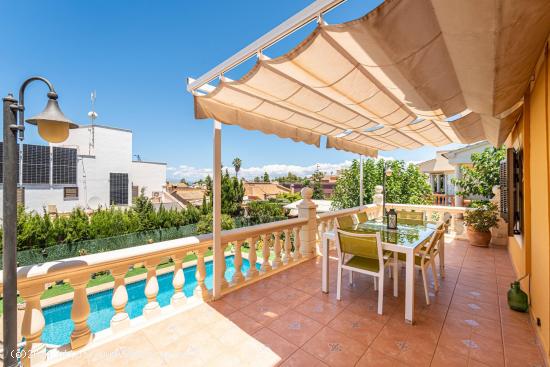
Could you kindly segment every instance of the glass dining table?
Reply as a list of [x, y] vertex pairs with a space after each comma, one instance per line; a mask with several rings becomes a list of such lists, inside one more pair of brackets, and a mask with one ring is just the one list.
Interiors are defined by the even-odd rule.
[[[409, 323], [414, 323], [414, 281], [415, 283], [414, 258], [415, 254], [428, 242], [437, 229], [438, 223], [430, 221], [409, 220], [399, 219], [397, 229], [388, 229], [384, 220], [370, 220], [366, 222], [356, 224], [351, 227], [341, 229], [347, 231], [365, 233], [380, 233], [382, 243], [384, 250], [406, 254], [405, 321]], [[336, 232], [335, 231], [328, 231], [322, 234], [322, 253], [323, 257], [322, 272], [322, 291], [327, 294], [329, 290], [329, 246], [331, 241], [334, 242], [336, 238]], [[439, 244], [440, 258], [440, 271], [442, 278], [444, 275], [444, 240]], [[396, 290], [393, 296], [397, 296]]]

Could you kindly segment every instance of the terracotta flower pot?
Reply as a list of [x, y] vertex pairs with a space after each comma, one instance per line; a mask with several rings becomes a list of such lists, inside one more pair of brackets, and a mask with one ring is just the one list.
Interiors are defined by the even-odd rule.
[[467, 229], [467, 236], [471, 245], [481, 247], [488, 247], [491, 240], [491, 232], [489, 231], [485, 232], [481, 232], [477, 231], [471, 227], [469, 226]]

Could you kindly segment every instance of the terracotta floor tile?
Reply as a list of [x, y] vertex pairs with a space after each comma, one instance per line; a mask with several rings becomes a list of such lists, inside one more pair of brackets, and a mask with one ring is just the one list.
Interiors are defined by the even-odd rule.
[[412, 326], [403, 324], [402, 326], [392, 326], [386, 325], [372, 344], [371, 347], [380, 352], [409, 365], [414, 366], [429, 366], [436, 347], [437, 342], [429, 339], [420, 337], [411, 331]]
[[468, 356], [464, 356], [442, 346], [438, 346], [437, 348], [430, 367], [468, 367]]
[[236, 311], [228, 316], [228, 319], [244, 331], [251, 334], [257, 331], [262, 328], [262, 324], [261, 324], [250, 317], [239, 311]]
[[341, 312], [346, 308], [342, 305], [337, 304], [328, 302], [315, 297], [312, 297], [295, 307], [295, 310], [323, 324], [327, 324], [329, 322]]
[[263, 295], [258, 293], [254, 291], [248, 287], [243, 288], [238, 290], [230, 293], [224, 296], [223, 300], [231, 306], [237, 309], [239, 309], [248, 305], [255, 301], [256, 301], [263, 297]]
[[293, 310], [290, 310], [269, 325], [269, 329], [281, 336], [291, 343], [299, 347], [303, 345], [320, 330], [324, 326], [320, 323], [300, 313]]
[[255, 339], [262, 343], [269, 348], [274, 352], [283, 360], [288, 357], [298, 349], [296, 346], [290, 343], [283, 338], [267, 328], [263, 328], [257, 332], [253, 335]]
[[228, 315], [236, 311], [238, 309], [232, 306], [224, 300], [220, 298], [220, 300], [213, 301], [208, 303], [209, 306], [213, 308], [218, 312], [224, 315]]
[[356, 367], [406, 367], [409, 366], [384, 354], [378, 351], [371, 348], [366, 352], [356, 365]]
[[266, 326], [268, 325], [288, 310], [288, 307], [273, 300], [267, 297], [265, 297], [239, 310], [246, 315], [252, 318], [256, 321]]
[[344, 311], [331, 321], [328, 326], [335, 330], [339, 331], [346, 335], [363, 344], [368, 347], [372, 343], [384, 326], [384, 324], [379, 322], [362, 317], [345, 309]]
[[308, 353], [300, 349], [299, 349], [287, 359], [282, 363], [281, 367], [326, 367], [327, 365], [318, 359], [314, 357]]
[[366, 350], [365, 346], [342, 333], [327, 327], [325, 327], [304, 345], [303, 349], [307, 352], [331, 366], [343, 366], [341, 367], [353, 366], [360, 358]]
[[292, 308], [300, 304], [307, 299], [311, 297], [309, 294], [298, 290], [291, 287], [287, 287], [279, 290], [269, 295], [269, 298], [285, 306]]

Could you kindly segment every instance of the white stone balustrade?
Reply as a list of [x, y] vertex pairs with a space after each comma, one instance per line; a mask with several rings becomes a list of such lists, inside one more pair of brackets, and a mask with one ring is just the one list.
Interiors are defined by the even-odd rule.
[[271, 234], [265, 234], [261, 236], [262, 240], [262, 251], [263, 261], [260, 270], [265, 273], [271, 270], [273, 270], [269, 261], [270, 255], [270, 250]]
[[182, 266], [183, 260], [187, 254], [186, 250], [185, 252], [179, 252], [173, 255], [172, 259], [174, 263], [174, 274], [172, 284], [174, 288], [174, 293], [171, 298], [170, 304], [175, 307], [179, 307], [186, 303], [186, 297], [183, 290], [185, 283], [185, 277], [184, 272]]
[[234, 265], [235, 271], [232, 278], [232, 285], [237, 285], [243, 282], [244, 281], [244, 277], [242, 273], [242, 266], [243, 262], [242, 257], [242, 241], [234, 241]]
[[203, 300], [208, 300], [211, 298], [210, 293], [207, 288], [205, 283], [206, 273], [206, 269], [204, 256], [207, 249], [201, 248], [196, 251], [197, 260], [196, 269], [196, 275], [197, 285], [194, 292], [195, 296]]
[[128, 266], [122, 265], [112, 269], [111, 274], [114, 279], [114, 285], [112, 301], [112, 305], [115, 311], [115, 314], [112, 318], [110, 324], [112, 329], [116, 332], [127, 328], [130, 324], [129, 315], [124, 311], [128, 301], [128, 295], [125, 283], [125, 276], [128, 270]]

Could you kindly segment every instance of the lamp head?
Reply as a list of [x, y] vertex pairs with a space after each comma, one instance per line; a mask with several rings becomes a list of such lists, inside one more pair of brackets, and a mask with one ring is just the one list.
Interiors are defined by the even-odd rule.
[[392, 172], [393, 173], [390, 167], [389, 166], [386, 170], [386, 176], [388, 177], [392, 176]]
[[54, 92], [48, 92], [48, 101], [45, 108], [41, 113], [26, 120], [30, 124], [37, 125], [39, 135], [45, 140], [51, 143], [59, 143], [65, 141], [68, 137], [70, 129], [78, 128], [78, 125], [67, 118], [60, 109], [59, 105], [57, 101], [58, 95]]

